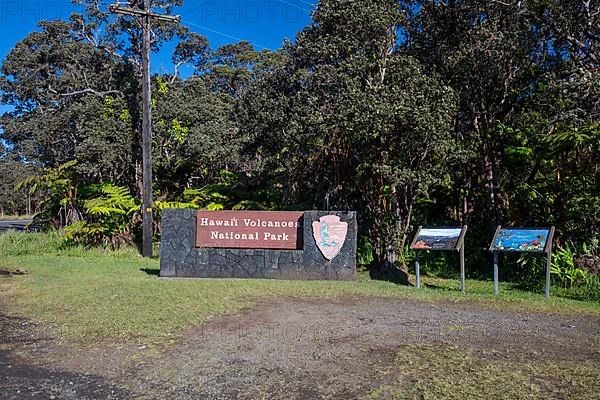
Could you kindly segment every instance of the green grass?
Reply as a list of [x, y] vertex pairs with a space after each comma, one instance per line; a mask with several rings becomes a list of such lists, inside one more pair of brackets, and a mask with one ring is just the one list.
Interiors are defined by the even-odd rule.
[[393, 368], [384, 374], [393, 376], [392, 382], [382, 386], [368, 396], [368, 400], [383, 399], [528, 399], [553, 398], [578, 399], [598, 399], [598, 362], [590, 361], [578, 362], [554, 360], [531, 360], [515, 357], [504, 357], [492, 351], [476, 351], [446, 344], [435, 345], [412, 345], [404, 347], [397, 353]]
[[501, 296], [492, 296], [492, 282], [467, 280], [467, 295], [457, 291], [459, 281], [424, 277], [422, 282], [430, 287], [417, 289], [369, 279], [366, 273], [360, 273], [357, 282], [248, 280], [220, 279], [160, 280], [157, 276], [159, 268], [158, 259], [142, 259], [133, 248], [117, 251], [64, 247], [58, 234], [26, 234], [11, 233], [0, 236], [0, 269], [26, 269], [29, 275], [0, 279], [0, 300], [9, 312], [40, 321], [61, 336], [68, 338], [142, 338], [152, 340], [178, 335], [183, 330], [217, 315], [239, 311], [263, 299], [282, 297], [319, 298], [362, 297], [404, 298], [428, 301], [475, 302], [480, 306], [525, 311], [592, 314], [600, 316], [600, 304], [581, 302], [555, 297], [545, 301], [543, 294], [520, 291], [509, 284], [501, 284]]

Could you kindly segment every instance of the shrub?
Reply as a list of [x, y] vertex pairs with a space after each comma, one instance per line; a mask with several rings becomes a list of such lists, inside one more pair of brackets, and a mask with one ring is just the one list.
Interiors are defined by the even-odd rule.
[[572, 244], [567, 243], [564, 247], [558, 247], [553, 256], [551, 268], [551, 273], [555, 282], [559, 287], [559, 294], [564, 296], [582, 300], [600, 301], [600, 276], [578, 267], [575, 261], [576, 257]]
[[103, 245], [118, 248], [124, 245], [132, 243], [134, 238], [133, 230], [134, 224], [132, 216], [139, 210], [140, 205], [138, 201], [132, 197], [127, 188], [109, 184], [93, 185], [87, 188], [92, 194], [96, 192], [97, 196], [84, 201], [85, 219], [65, 227], [64, 237], [68, 243], [91, 245]]

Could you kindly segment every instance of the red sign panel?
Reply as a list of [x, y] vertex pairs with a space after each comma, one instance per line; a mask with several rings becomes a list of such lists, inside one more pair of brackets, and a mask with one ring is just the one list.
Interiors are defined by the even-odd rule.
[[197, 220], [196, 247], [225, 248], [274, 249], [291, 249], [301, 250], [303, 246], [303, 212], [240, 211], [198, 211]]

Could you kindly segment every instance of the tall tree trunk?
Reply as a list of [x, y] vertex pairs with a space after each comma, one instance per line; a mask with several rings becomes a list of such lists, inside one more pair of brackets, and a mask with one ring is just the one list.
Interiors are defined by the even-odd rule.
[[[397, 269], [397, 264], [402, 255], [402, 250], [407, 238], [407, 227], [410, 223], [412, 208], [412, 194], [405, 190], [402, 194], [402, 201], [396, 185], [390, 185], [390, 195], [391, 203], [387, 208], [386, 214], [394, 216], [391, 222], [385, 216], [377, 228], [380, 233], [378, 238], [379, 242], [375, 255], [375, 262], [377, 265], [379, 278], [406, 285], [409, 285], [409, 275], [404, 265]], [[387, 229], [383, 228], [387, 225]]]
[[407, 241], [408, 235], [412, 218], [413, 200], [412, 190], [408, 185], [404, 186], [402, 193], [399, 195], [397, 186], [391, 185], [390, 193], [392, 213], [394, 220], [391, 227], [389, 236], [385, 238], [385, 246], [384, 253], [382, 258], [383, 266], [387, 268], [394, 267], [398, 261], [400, 261], [403, 249]]
[[554, 206], [556, 215], [556, 219], [555, 224], [558, 226], [565, 226], [565, 204], [562, 191], [563, 187], [564, 171], [564, 166], [565, 160], [558, 156], [556, 159], [557, 166], [556, 164], [555, 187], [554, 189], [555, 193], [555, 199]]
[[494, 152], [490, 148], [490, 144], [484, 142], [482, 152], [483, 175], [485, 192], [485, 202], [488, 213], [490, 217], [490, 227], [494, 227], [502, 223], [503, 215], [499, 191], [500, 185], [498, 175], [498, 161]]

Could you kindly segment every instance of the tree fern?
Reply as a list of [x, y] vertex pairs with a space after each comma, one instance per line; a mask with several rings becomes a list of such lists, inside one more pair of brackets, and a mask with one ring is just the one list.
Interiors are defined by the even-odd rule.
[[87, 200], [85, 203], [85, 208], [88, 213], [92, 215], [100, 215], [109, 216], [113, 214], [127, 216], [133, 214], [139, 207], [139, 205], [129, 192], [127, 188], [110, 184], [104, 184], [100, 186], [100, 190], [104, 195], [104, 196]]
[[198, 207], [197, 205], [189, 202], [185, 202], [171, 201], [172, 202], [164, 201], [158, 201], [154, 202], [154, 207], [159, 210], [163, 210], [169, 208], [178, 208], [193, 209], [197, 209]]
[[89, 195], [96, 196], [84, 201], [84, 207], [86, 216], [85, 221], [69, 226], [65, 230], [65, 240], [88, 245], [101, 244], [116, 247], [132, 241], [134, 236], [132, 230], [134, 225], [132, 216], [139, 208], [139, 202], [131, 195], [126, 187], [107, 183], [99, 185], [91, 185], [85, 188]]

